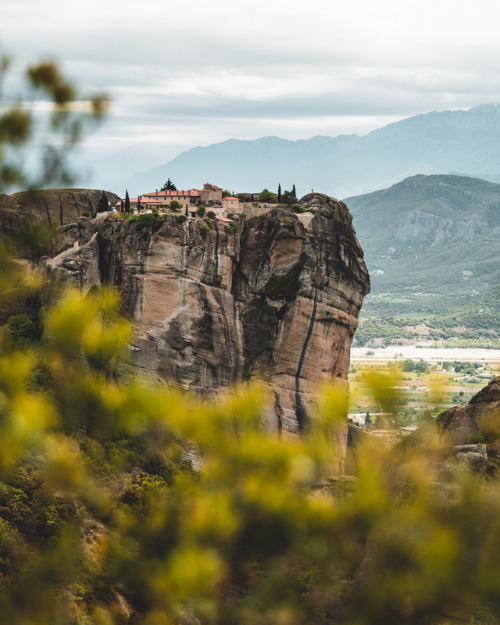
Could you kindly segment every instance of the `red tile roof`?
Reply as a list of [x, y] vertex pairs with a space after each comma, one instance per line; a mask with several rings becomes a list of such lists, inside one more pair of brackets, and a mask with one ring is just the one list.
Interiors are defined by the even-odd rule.
[[199, 191], [195, 189], [188, 190], [177, 190], [175, 191], [171, 190], [146, 193], [142, 195], [142, 197], [157, 198], [166, 197], [172, 198], [189, 196], [190, 197], [196, 197], [200, 195]]

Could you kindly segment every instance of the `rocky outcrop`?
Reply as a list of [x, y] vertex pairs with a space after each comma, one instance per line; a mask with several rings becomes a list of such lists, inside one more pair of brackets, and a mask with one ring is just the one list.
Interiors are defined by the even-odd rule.
[[456, 458], [477, 471], [483, 471], [487, 469], [493, 472], [500, 470], [500, 375], [490, 381], [488, 385], [475, 394], [466, 406], [456, 406], [440, 414], [436, 420], [441, 433], [452, 444]]
[[[369, 289], [369, 278], [348, 212], [344, 204], [315, 192], [301, 199], [308, 212], [298, 214], [279, 209], [247, 220], [242, 215], [239, 226], [213, 221], [209, 232], [204, 234], [199, 221], [191, 219], [184, 223], [181, 216], [171, 215], [128, 222], [112, 216], [94, 222], [87, 243], [66, 251], [47, 263], [51, 268], [62, 272], [85, 290], [93, 285], [112, 284], [121, 290], [124, 313], [137, 323], [137, 334], [131, 357], [136, 365], [150, 374], [207, 393], [246, 378], [258, 378], [268, 382], [274, 394], [274, 402], [267, 417], [270, 426], [282, 431], [295, 433], [306, 429], [318, 383], [325, 378], [346, 378], [349, 362], [349, 352], [363, 298]], [[345, 449], [346, 429], [338, 446]]]
[[[27, 191], [15, 193], [11, 195], [0, 194], [0, 235], [11, 238], [14, 234], [17, 227], [26, 219], [33, 218], [47, 221], [51, 225], [60, 227], [73, 222], [81, 217], [90, 216], [95, 216], [99, 200], [103, 191], [84, 189], [50, 189], [46, 190]], [[111, 205], [115, 205], [120, 198], [114, 194], [106, 191], [105, 194]]]
[[438, 426], [443, 433], [452, 440], [455, 445], [462, 445], [468, 442], [473, 437], [482, 437], [486, 440], [492, 441], [500, 438], [500, 375], [489, 381], [489, 384], [474, 395], [466, 406], [456, 406], [440, 414], [437, 419]]

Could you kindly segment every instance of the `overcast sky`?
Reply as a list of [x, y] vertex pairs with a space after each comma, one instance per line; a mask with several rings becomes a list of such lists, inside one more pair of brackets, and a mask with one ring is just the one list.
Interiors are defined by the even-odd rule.
[[141, 0], [132, 2], [111, 0], [0, 0], [0, 46], [20, 64], [47, 57], [60, 61], [65, 72], [85, 91], [105, 90], [114, 101], [108, 121], [87, 145], [103, 154], [137, 143], [154, 143], [165, 152], [165, 161], [183, 149], [232, 138], [251, 139], [272, 134], [293, 140], [317, 135], [364, 134], [377, 127], [422, 112], [470, 107], [500, 100], [500, 5], [493, 0], [357, 0], [338, 2], [330, 0], [202, 0]]

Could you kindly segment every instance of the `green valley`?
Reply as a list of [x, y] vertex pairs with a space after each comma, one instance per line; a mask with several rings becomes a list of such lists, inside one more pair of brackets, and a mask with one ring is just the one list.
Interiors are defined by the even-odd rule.
[[418, 175], [407, 179], [388, 189], [344, 200], [354, 216], [354, 225], [365, 254], [365, 259], [370, 272], [372, 292], [365, 300], [356, 339], [359, 345], [426, 340], [458, 347], [465, 346], [499, 347], [500, 318], [500, 267], [498, 260], [500, 249], [500, 185], [474, 178], [441, 175], [431, 176]]

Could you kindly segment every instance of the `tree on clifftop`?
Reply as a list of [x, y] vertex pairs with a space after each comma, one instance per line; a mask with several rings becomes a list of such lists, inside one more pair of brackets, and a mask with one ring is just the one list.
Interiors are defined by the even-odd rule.
[[287, 190], [285, 190], [282, 195], [281, 201], [286, 204], [290, 204], [289, 205], [293, 204], [297, 202], [297, 199], [294, 193]]
[[126, 190], [125, 201], [124, 208], [124, 212], [126, 213], [130, 213], [131, 211], [129, 193], [128, 195], [128, 190]]
[[164, 184], [161, 189], [163, 191], [167, 191], [171, 190], [173, 191], [177, 190], [177, 189], [174, 183], [168, 177], [168, 180]]
[[281, 186], [279, 183], [278, 187], [278, 191], [277, 196], [278, 203], [282, 202], [281, 201]]
[[[273, 199], [273, 195], [266, 187], [259, 195], [259, 200], [262, 202], [272, 202], [274, 198]], [[253, 200], [253, 195], [252, 197], [252, 202]]]
[[105, 191], [103, 191], [99, 200], [99, 202], [97, 208], [97, 213], [107, 212], [110, 209], [108, 200], [104, 192]]

